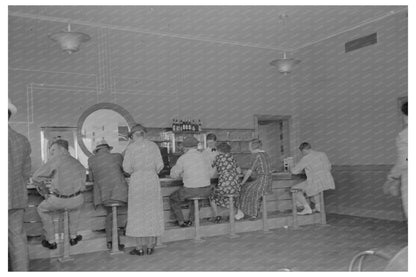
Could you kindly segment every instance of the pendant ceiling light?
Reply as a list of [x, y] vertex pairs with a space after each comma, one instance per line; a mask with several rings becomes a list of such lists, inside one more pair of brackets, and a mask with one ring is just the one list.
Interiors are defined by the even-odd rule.
[[272, 66], [276, 66], [279, 72], [285, 75], [289, 74], [295, 66], [301, 62], [302, 61], [291, 58], [287, 58], [286, 56], [286, 52], [283, 52], [283, 58], [278, 59], [274, 60], [270, 63]]
[[55, 41], [60, 45], [61, 49], [69, 54], [73, 53], [78, 51], [82, 42], [86, 42], [90, 40], [92, 38], [88, 35], [80, 32], [73, 32], [72, 33], [70, 24], [68, 24], [68, 30], [52, 34], [48, 36], [51, 40]]

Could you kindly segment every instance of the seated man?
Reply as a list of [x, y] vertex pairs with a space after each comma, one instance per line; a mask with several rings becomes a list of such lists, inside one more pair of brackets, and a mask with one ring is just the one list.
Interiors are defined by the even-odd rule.
[[53, 219], [50, 213], [57, 210], [65, 209], [69, 209], [69, 222], [70, 244], [75, 246], [83, 237], [77, 234], [78, 224], [81, 207], [84, 201], [81, 189], [85, 187], [86, 171], [80, 162], [71, 156], [68, 151], [68, 143], [66, 140], [58, 139], [51, 144], [50, 149], [51, 159], [37, 170], [32, 177], [34, 182], [40, 182], [45, 178], [52, 178], [51, 186], [50, 190], [51, 194], [47, 196], [45, 200], [40, 203], [37, 209], [42, 222], [45, 233], [45, 238], [42, 242], [43, 246], [50, 249], [56, 249], [57, 245], [55, 239]]
[[207, 197], [211, 194], [212, 188], [210, 183], [210, 179], [213, 169], [202, 153], [197, 150], [198, 141], [192, 136], [185, 138], [182, 144], [186, 152], [178, 159], [176, 165], [171, 170], [170, 174], [172, 178], [177, 178], [182, 177], [184, 186], [170, 195], [170, 206], [175, 215], [180, 227], [187, 227], [192, 225], [192, 220], [194, 217], [193, 203], [191, 201], [190, 210], [190, 220], [185, 222], [181, 208], [181, 204], [188, 199], [194, 197]]
[[331, 165], [326, 154], [325, 153], [312, 150], [310, 143], [304, 142], [299, 146], [299, 150], [302, 152], [303, 156], [297, 165], [291, 170], [292, 174], [299, 174], [304, 170], [307, 176], [307, 180], [293, 186], [292, 189], [300, 189], [301, 191], [296, 194], [296, 201], [304, 207], [303, 211], [297, 213], [300, 215], [305, 215], [310, 214], [313, 212], [304, 195], [314, 198], [315, 208], [316, 212], [320, 212], [320, 193], [325, 190], [331, 189], [335, 189], [334, 179], [331, 174]]
[[[113, 147], [109, 146], [105, 140], [100, 141], [93, 152], [95, 154], [88, 159], [88, 164], [94, 184], [93, 191], [93, 197], [94, 205], [105, 205], [117, 202], [127, 202], [127, 196], [128, 188], [127, 183], [124, 177], [122, 166], [123, 158], [120, 153], [111, 153]], [[107, 246], [110, 250], [112, 247], [112, 211], [111, 207], [105, 207], [107, 215], [105, 229], [106, 230]], [[121, 244], [119, 247], [124, 248]]]

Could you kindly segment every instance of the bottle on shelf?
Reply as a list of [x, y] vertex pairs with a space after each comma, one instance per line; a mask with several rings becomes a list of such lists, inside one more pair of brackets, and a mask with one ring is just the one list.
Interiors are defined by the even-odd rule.
[[182, 119], [181, 119], [178, 126], [177, 127], [177, 131], [179, 132], [183, 131], [183, 127], [184, 125]]
[[192, 120], [191, 126], [191, 130], [194, 132], [198, 131], [197, 130], [196, 127], [195, 120]]
[[200, 119], [198, 121], [198, 132], [202, 132], [202, 123]]

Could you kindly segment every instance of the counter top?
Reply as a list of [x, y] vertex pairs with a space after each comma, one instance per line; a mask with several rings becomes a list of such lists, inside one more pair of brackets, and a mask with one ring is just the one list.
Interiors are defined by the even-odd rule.
[[[299, 180], [306, 179], [306, 175], [294, 175], [290, 173], [283, 172], [280, 172], [276, 173], [272, 173], [273, 181], [282, 180]], [[177, 186], [182, 185], [182, 178], [177, 178], [165, 177], [159, 179], [162, 187], [166, 187]], [[86, 190], [90, 190], [93, 186], [93, 182], [86, 182]], [[28, 184], [26, 189], [35, 189], [36, 187], [32, 184]], [[211, 183], [216, 183], [218, 180], [218, 178], [213, 178], [212, 180], [211, 178]], [[243, 175], [240, 175], [240, 178], [243, 178]]]

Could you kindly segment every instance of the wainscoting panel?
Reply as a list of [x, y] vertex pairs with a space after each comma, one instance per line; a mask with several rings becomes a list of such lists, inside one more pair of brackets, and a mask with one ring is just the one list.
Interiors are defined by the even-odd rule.
[[336, 190], [325, 192], [326, 208], [328, 213], [344, 214], [347, 215], [402, 221], [404, 217], [400, 198], [391, 196], [383, 193], [382, 187], [390, 170], [393, 165], [334, 165], [332, 171], [333, 176], [335, 180]]

